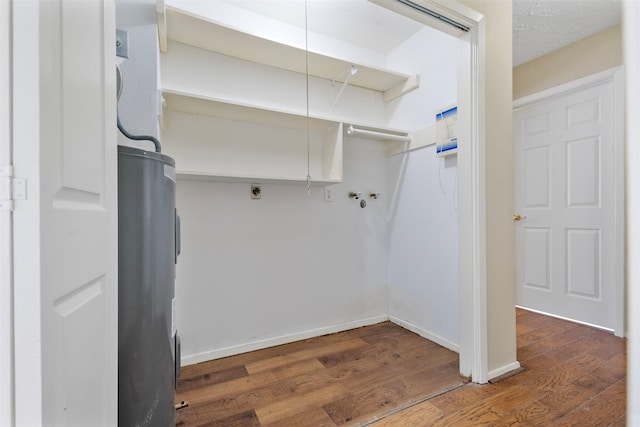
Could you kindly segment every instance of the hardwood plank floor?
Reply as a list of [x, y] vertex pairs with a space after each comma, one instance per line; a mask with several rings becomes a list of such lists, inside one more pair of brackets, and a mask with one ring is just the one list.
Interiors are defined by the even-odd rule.
[[604, 331], [518, 309], [517, 314], [518, 359], [523, 367], [522, 372], [494, 384], [480, 385], [468, 383], [457, 374], [457, 355], [389, 322], [182, 368], [177, 399], [189, 401], [188, 407], [177, 412], [177, 426], [296, 426], [421, 426], [624, 426], [626, 403], [626, 341]]
[[502, 426], [624, 426], [626, 405], [626, 341], [608, 332], [518, 309], [517, 314], [517, 331], [518, 359], [525, 370], [496, 384], [479, 385], [470, 383], [460, 388], [434, 398], [378, 422], [373, 427], [402, 426], [472, 426], [479, 425]]
[[464, 385], [466, 379], [458, 375], [458, 355], [415, 334], [389, 322], [190, 366], [183, 368], [179, 383], [177, 399], [187, 401], [189, 406], [177, 412], [177, 426], [285, 426], [306, 427], [349, 425], [365, 425], [382, 418], [404, 407], [408, 407], [450, 389]]

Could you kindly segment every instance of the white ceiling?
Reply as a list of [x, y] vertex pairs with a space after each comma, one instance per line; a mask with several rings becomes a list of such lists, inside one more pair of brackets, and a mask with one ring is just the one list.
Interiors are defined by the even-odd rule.
[[368, 1], [360, 0], [309, 0], [305, 2], [301, 0], [226, 0], [233, 4], [246, 9], [289, 24], [307, 28], [311, 31], [387, 54], [425, 26], [417, 22]]
[[513, 0], [513, 67], [517, 66], [570, 44], [585, 37], [596, 33], [621, 22], [621, 0]]
[[[370, 1], [357, 0], [264, 0], [225, 0], [235, 5], [289, 24], [304, 27], [307, 19], [306, 25], [311, 31], [332, 36], [337, 39], [384, 53], [389, 52], [422, 28], [422, 24], [378, 6]], [[513, 0], [513, 67], [517, 66], [617, 24], [621, 22], [621, 0]]]

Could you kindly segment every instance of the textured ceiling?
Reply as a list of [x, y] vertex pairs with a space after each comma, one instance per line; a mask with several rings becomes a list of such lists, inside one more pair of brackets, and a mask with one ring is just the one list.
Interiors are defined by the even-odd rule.
[[608, 28], [621, 22], [621, 0], [513, 0], [513, 67], [517, 66], [570, 44], [580, 39]]

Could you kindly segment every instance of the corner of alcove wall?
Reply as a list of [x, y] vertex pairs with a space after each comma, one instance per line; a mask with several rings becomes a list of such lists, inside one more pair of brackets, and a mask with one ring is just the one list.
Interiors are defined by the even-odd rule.
[[[391, 159], [385, 157], [385, 143], [353, 138], [344, 138], [344, 182], [331, 186], [335, 202], [323, 202], [322, 189], [314, 189], [308, 199], [303, 186], [262, 183], [262, 200], [250, 200], [248, 184], [179, 180], [177, 198], [183, 226], [183, 249], [178, 266], [177, 289], [177, 325], [182, 337], [184, 364], [283, 342], [321, 331], [333, 331], [387, 318], [392, 309], [397, 321], [442, 338], [453, 346], [457, 345], [457, 273], [455, 255], [455, 187], [452, 180], [456, 170], [455, 160], [436, 160], [431, 148]], [[421, 88], [391, 102], [384, 107], [390, 120], [381, 125], [402, 128], [413, 123], [420, 128], [434, 120], [435, 110], [455, 102], [455, 92], [440, 96], [438, 89], [444, 87], [442, 79], [428, 70], [421, 74]], [[414, 268], [412, 281], [397, 281], [388, 273], [409, 258], [439, 268], [437, 276], [431, 268], [424, 271]], [[354, 111], [350, 104], [365, 96], [376, 102], [382, 95], [363, 93], [364, 89], [352, 88], [344, 96], [337, 110]], [[368, 200], [365, 210], [346, 196], [349, 191], [380, 192], [383, 198]], [[432, 54], [430, 64], [456, 82], [455, 68], [439, 57]], [[405, 235], [421, 227], [420, 235], [425, 235], [418, 250], [400, 240], [405, 238], [397, 229], [403, 226]], [[404, 225], [397, 219], [412, 212], [411, 206], [418, 199], [427, 217], [416, 216]], [[312, 107], [330, 107], [332, 98], [312, 99]], [[379, 111], [355, 111], [368, 120]], [[312, 78], [311, 90], [328, 82]], [[404, 195], [394, 186], [398, 181], [406, 186]], [[403, 307], [398, 301], [412, 299], [410, 307]], [[395, 243], [405, 247], [392, 256]], [[403, 170], [402, 159], [408, 159], [409, 167]], [[422, 191], [429, 186], [429, 195]]]
[[485, 25], [485, 140], [485, 163], [484, 167], [486, 223], [486, 241], [484, 249], [486, 253], [486, 292], [488, 380], [517, 367], [515, 303], [515, 270], [513, 212], [514, 176], [512, 113], [512, 2], [473, 0], [459, 0], [460, 2], [484, 15]]
[[[459, 343], [457, 238], [457, 158], [436, 158], [435, 146], [431, 145], [405, 154], [397, 154], [389, 157], [389, 184], [391, 191], [390, 222], [390, 248], [388, 285], [389, 289], [389, 314], [393, 320], [456, 351]], [[419, 88], [387, 104], [386, 109], [390, 126], [414, 130], [427, 128], [435, 123], [435, 112], [457, 101], [457, 55], [458, 39], [426, 27], [388, 55], [389, 65], [419, 70], [422, 80]]]
[[[182, 226], [182, 250], [177, 268], [176, 289], [177, 326], [182, 338], [183, 363], [187, 364], [302, 338], [318, 333], [327, 333], [387, 320], [387, 289], [388, 231], [387, 216], [389, 201], [387, 162], [384, 143], [350, 138], [344, 145], [344, 182], [330, 186], [335, 201], [325, 202], [322, 188], [313, 188], [307, 197], [305, 186], [262, 183], [262, 199], [250, 200], [250, 184], [177, 180], [177, 204]], [[361, 208], [359, 202], [348, 198], [349, 191], [378, 192], [384, 196], [376, 200], [366, 198], [367, 208]]]
[[[123, 78], [123, 87], [121, 97], [118, 103], [118, 111], [122, 124], [129, 133], [136, 135], [150, 135], [155, 137], [159, 136], [158, 116], [159, 76], [159, 53], [155, 5], [155, 0], [143, 0], [135, 2], [116, 0], [116, 28], [128, 31], [129, 51], [129, 58], [124, 60], [120, 66]], [[154, 146], [148, 142], [135, 142], [128, 139], [118, 131], [118, 144], [135, 146], [148, 149]]]

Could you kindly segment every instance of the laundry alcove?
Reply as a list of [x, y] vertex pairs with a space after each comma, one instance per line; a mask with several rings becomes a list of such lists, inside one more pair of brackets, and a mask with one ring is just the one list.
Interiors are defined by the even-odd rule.
[[[164, 151], [177, 160], [177, 206], [182, 218], [182, 252], [176, 279], [176, 324], [181, 333], [183, 364], [190, 364], [318, 335], [391, 320], [449, 348], [458, 350], [457, 212], [457, 157], [437, 158], [435, 151], [435, 114], [456, 102], [458, 39], [363, 0], [344, 2], [306, 2], [292, 1], [256, 2], [225, 1], [207, 2], [170, 1], [158, 16], [161, 49], [160, 68], [164, 105], [160, 115]], [[411, 142], [386, 141], [384, 137], [352, 136], [346, 131], [349, 125], [382, 134], [411, 137]], [[352, 191], [362, 192], [367, 207], [347, 196]], [[261, 199], [251, 199], [250, 184], [261, 186]], [[311, 189], [307, 193], [307, 175], [311, 176]]]

